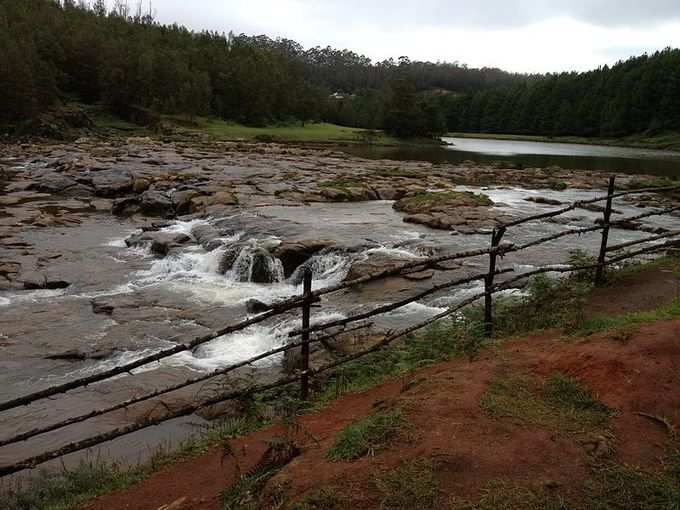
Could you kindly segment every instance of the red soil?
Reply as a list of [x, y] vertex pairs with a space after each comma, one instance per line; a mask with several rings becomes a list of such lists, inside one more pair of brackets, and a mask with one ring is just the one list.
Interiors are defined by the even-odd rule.
[[[269, 482], [283, 484], [293, 499], [330, 485], [351, 498], [355, 509], [378, 508], [378, 499], [369, 482], [374, 474], [399, 466], [405, 459], [424, 458], [435, 460], [437, 475], [444, 493], [451, 497], [473, 498], [486, 483], [497, 480], [533, 487], [558, 487], [561, 494], [574, 493], [589, 474], [592, 458], [581, 438], [510, 419], [489, 417], [478, 404], [491, 378], [500, 368], [542, 377], [558, 371], [583, 380], [604, 403], [619, 412], [610, 422], [618, 462], [655, 468], [668, 445], [669, 433], [661, 423], [637, 413], [666, 417], [671, 423], [680, 426], [680, 320], [644, 324], [625, 344], [605, 332], [584, 339], [564, 341], [557, 332], [546, 332], [507, 342], [499, 352], [486, 351], [475, 360], [459, 359], [417, 370], [406, 379], [395, 379], [363, 393], [345, 395], [320, 412], [300, 417], [299, 423], [318, 443], [301, 433], [297, 443], [303, 451]], [[235, 460], [216, 448], [202, 456], [171, 465], [133, 487], [101, 497], [87, 508], [94, 510], [156, 510], [170, 504], [169, 510], [219, 510], [219, 493], [236, 478]], [[324, 457], [337, 432], [349, 423], [370, 413], [376, 403], [387, 407], [398, 406], [413, 426], [405, 439], [372, 457], [350, 462], [330, 462]], [[241, 473], [256, 465], [267, 448], [265, 441], [283, 432], [280, 427], [272, 427], [232, 441]], [[598, 291], [599, 309], [616, 309], [620, 287], [609, 291]], [[420, 381], [405, 390], [404, 381]]]

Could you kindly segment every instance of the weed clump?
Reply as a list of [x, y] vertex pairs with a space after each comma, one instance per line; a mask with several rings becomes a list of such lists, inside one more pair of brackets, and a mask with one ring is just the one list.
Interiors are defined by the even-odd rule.
[[374, 414], [348, 425], [337, 434], [333, 445], [327, 453], [327, 459], [335, 461], [351, 461], [367, 455], [372, 456], [378, 451], [385, 447], [394, 440], [400, 431], [407, 423], [400, 411], [396, 410], [388, 414]]

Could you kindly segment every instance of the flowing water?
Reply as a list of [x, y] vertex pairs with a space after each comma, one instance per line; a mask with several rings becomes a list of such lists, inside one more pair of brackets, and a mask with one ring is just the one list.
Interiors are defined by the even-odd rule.
[[[428, 248], [440, 253], [488, 247], [489, 235], [457, 235], [403, 222], [388, 200], [360, 203], [321, 203], [303, 207], [270, 206], [258, 208], [257, 213], [171, 224], [165, 232], [190, 234], [197, 225], [210, 224], [221, 232], [223, 246], [210, 252], [192, 242], [159, 260], [145, 248], [128, 248], [125, 241], [135, 230], [110, 218], [95, 216], [75, 229], [57, 228], [26, 233], [32, 243], [59, 251], [62, 255], [53, 261], [54, 270], [66, 275], [72, 284], [67, 290], [0, 292], [0, 340], [4, 347], [0, 368], [0, 401], [116, 366], [246, 317], [246, 303], [253, 298], [267, 302], [301, 293], [299, 270], [286, 279], [280, 261], [272, 256], [263, 263], [272, 283], [253, 283], [257, 254], [271, 249], [284, 240], [333, 239], [337, 247], [319, 253], [305, 264], [314, 271], [313, 288], [321, 288], [344, 280], [352, 263], [377, 256], [416, 261]], [[4, 437], [126, 399], [130, 396], [181, 381], [191, 375], [223, 367], [285, 343], [289, 332], [300, 324], [299, 314], [291, 313], [231, 334], [116, 379], [2, 415], [0, 436]], [[0, 463], [8, 463], [163, 410], [144, 405], [142, 410], [119, 412], [0, 450]], [[103, 454], [134, 462], [160, 443], [185, 437], [206, 422], [194, 416], [119, 439], [102, 447]], [[402, 287], [394, 288], [380, 282], [361, 289], [342, 292], [324, 300], [322, 309], [313, 309], [313, 322], [327, 321], [407, 295]], [[570, 237], [503, 258], [500, 266], [526, 272], [539, 265], [565, 263], [570, 249], [581, 247], [593, 255], [599, 245], [599, 233]], [[508, 188], [483, 189], [504, 213], [521, 217], [551, 208], [525, 200], [532, 196], [558, 199], [565, 202], [593, 197], [595, 192], [573, 190], [562, 192]], [[451, 290], [375, 320], [378, 328], [400, 327], [441, 311], [444, 307], [482, 290], [479, 283]], [[523, 242], [576, 226], [591, 226], [600, 213], [578, 210], [566, 215], [566, 223], [535, 222], [509, 230], [505, 240]], [[279, 375], [281, 356], [263, 360], [237, 374], [263, 381]], [[179, 392], [165, 401], [171, 406], [212, 390], [210, 385]], [[222, 274], [219, 266], [226, 249], [238, 244], [240, 251], [232, 267]], [[89, 359], [73, 361], [48, 357], [75, 349], [96, 353]], [[470, 274], [484, 271], [486, 260], [479, 258], [466, 261], [457, 274]], [[609, 237], [612, 244], [635, 239], [647, 234], [617, 230]], [[115, 304], [112, 315], [92, 314], [93, 301]], [[648, 221], [648, 225], [677, 226], [677, 218], [663, 217]], [[622, 201], [615, 206], [621, 214], [634, 215], [640, 210]], [[413, 289], [429, 287], [434, 281], [412, 283]], [[452, 273], [435, 276], [434, 282], [452, 278]], [[73, 463], [79, 454], [65, 460]]]
[[344, 149], [349, 153], [356, 156], [372, 159], [416, 160], [438, 163], [460, 163], [471, 161], [484, 164], [504, 162], [539, 168], [556, 165], [566, 169], [579, 169], [663, 176], [675, 178], [680, 177], [680, 152], [594, 145], [486, 139], [444, 137], [442, 141], [449, 145], [439, 146], [408, 146], [392, 147], [370, 146], [354, 146]]

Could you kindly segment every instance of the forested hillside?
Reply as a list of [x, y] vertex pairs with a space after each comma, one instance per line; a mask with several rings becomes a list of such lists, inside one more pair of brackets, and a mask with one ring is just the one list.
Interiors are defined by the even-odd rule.
[[548, 75], [539, 79], [529, 79], [509, 86], [480, 91], [457, 98], [450, 102], [448, 109], [448, 126], [453, 131], [525, 134], [600, 136], [621, 136], [645, 132], [650, 134], [680, 129], [680, 50], [668, 49], [649, 55], [645, 55], [608, 67], [585, 73], [565, 73]]
[[[192, 32], [180, 25], [162, 26], [150, 15], [119, 0], [110, 11], [103, 0], [91, 3], [68, 0], [0, 0], [0, 97], [0, 123], [13, 123], [27, 119], [62, 101], [103, 102], [116, 114], [126, 117], [141, 107], [167, 114], [212, 115], [249, 124], [259, 125], [282, 120], [326, 120], [347, 125], [373, 128], [388, 127], [391, 119], [405, 135], [426, 134], [445, 130], [443, 109], [429, 105], [438, 100], [437, 96], [424, 96], [420, 92], [435, 89], [459, 92], [470, 92], [516, 81], [518, 77], [493, 69], [471, 70], [457, 64], [434, 64], [401, 59], [375, 63], [351, 51], [317, 47], [306, 50], [292, 40]], [[340, 92], [335, 99], [329, 95]]]
[[512, 74], [491, 68], [471, 69], [457, 63], [414, 62], [405, 57], [377, 62], [348, 50], [316, 47], [307, 50], [293, 40], [204, 32], [193, 32], [180, 25], [162, 26], [151, 15], [120, 0], [109, 10], [104, 0], [0, 0], [0, 124], [13, 129], [50, 108], [72, 101], [105, 105], [111, 112], [132, 121], [149, 121], [140, 112], [196, 116], [212, 116], [256, 126], [277, 122], [322, 120], [347, 126], [373, 129], [382, 128], [397, 136], [429, 136], [451, 131], [559, 135], [612, 136], [680, 129], [680, 50], [667, 50], [589, 72], [536, 76]]

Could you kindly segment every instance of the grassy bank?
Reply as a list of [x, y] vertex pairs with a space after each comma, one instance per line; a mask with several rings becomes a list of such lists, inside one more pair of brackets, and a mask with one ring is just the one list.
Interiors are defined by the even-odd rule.
[[579, 144], [612, 146], [674, 151], [680, 151], [680, 133], [668, 133], [656, 135], [632, 135], [627, 137], [615, 138], [591, 138], [572, 136], [560, 136], [556, 137], [550, 136], [528, 135], [495, 134], [483, 133], [448, 133], [444, 136], [451, 137], [502, 140]]
[[242, 139], [256, 141], [316, 142], [317, 143], [372, 143], [382, 145], [395, 145], [401, 142], [397, 139], [386, 135], [380, 131], [369, 131], [358, 128], [345, 127], [328, 123], [306, 123], [303, 127], [302, 123], [295, 123], [262, 127], [253, 127], [217, 119], [198, 119], [197, 124], [197, 130], [219, 139]]

